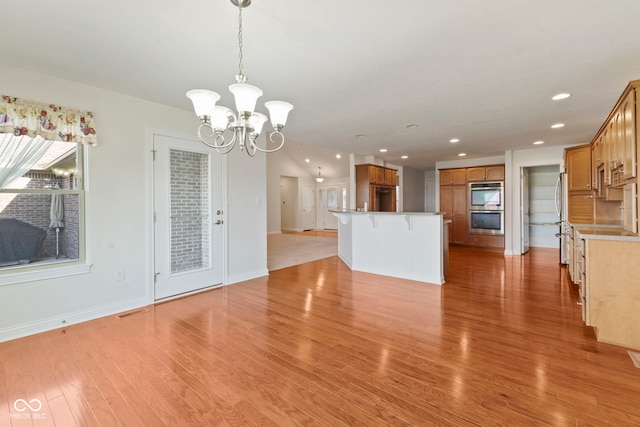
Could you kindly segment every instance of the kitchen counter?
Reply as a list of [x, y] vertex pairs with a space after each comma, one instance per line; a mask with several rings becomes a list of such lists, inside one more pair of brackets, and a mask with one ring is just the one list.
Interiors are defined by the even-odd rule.
[[610, 240], [615, 240], [636, 242], [640, 242], [640, 236], [630, 232], [618, 226], [604, 226], [596, 224], [588, 227], [584, 225], [575, 226], [577, 235], [580, 238], [587, 239]]
[[374, 212], [352, 211], [332, 211], [339, 220], [338, 229], [338, 256], [353, 270], [413, 280], [441, 285], [444, 281], [448, 262], [448, 220], [444, 220], [442, 213], [408, 212]]

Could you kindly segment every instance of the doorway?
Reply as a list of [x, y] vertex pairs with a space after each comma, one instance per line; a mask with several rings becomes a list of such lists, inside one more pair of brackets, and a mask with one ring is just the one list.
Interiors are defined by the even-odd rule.
[[343, 184], [330, 184], [332, 185], [318, 186], [317, 191], [317, 217], [316, 222], [318, 229], [333, 230], [337, 230], [338, 226], [338, 221], [337, 216], [333, 215], [333, 211], [346, 209], [348, 205], [347, 200], [347, 187]]
[[304, 231], [311, 230], [315, 228], [315, 189], [313, 185], [304, 185], [302, 191], [302, 227]]
[[153, 165], [154, 223], [154, 266], [155, 300], [157, 301], [220, 285], [223, 281], [223, 237], [224, 215], [222, 207], [222, 155], [207, 149], [198, 141], [159, 134], [153, 134], [154, 161]]
[[522, 168], [521, 181], [522, 186], [521, 193], [522, 201], [521, 206], [527, 208], [527, 213], [523, 210], [521, 214], [521, 228], [523, 236], [528, 235], [528, 246], [546, 248], [560, 248], [560, 242], [557, 236], [560, 218], [556, 210], [556, 185], [559, 177], [560, 165], [555, 164]]

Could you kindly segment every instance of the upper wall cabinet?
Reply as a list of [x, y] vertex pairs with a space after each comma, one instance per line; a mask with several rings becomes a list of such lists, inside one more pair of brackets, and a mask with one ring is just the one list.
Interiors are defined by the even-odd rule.
[[440, 171], [440, 185], [466, 185], [466, 168], [459, 168], [457, 169], [445, 169]]
[[472, 167], [466, 169], [466, 178], [467, 182], [497, 181], [503, 181], [505, 176], [505, 172], [504, 165], [492, 165], [494, 166]]
[[592, 189], [591, 174], [591, 147], [588, 145], [583, 145], [578, 147], [574, 147], [567, 149], [565, 155], [566, 167], [568, 178], [568, 191], [589, 191]]

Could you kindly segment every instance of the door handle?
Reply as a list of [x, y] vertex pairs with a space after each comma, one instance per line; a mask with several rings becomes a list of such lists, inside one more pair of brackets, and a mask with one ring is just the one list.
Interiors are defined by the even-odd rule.
[[218, 220], [213, 224], [218, 225], [224, 224], [223, 223], [223, 221], [222, 220]]

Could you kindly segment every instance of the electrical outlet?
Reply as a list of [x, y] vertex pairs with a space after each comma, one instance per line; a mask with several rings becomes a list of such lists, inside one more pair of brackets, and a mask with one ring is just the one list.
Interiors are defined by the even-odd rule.
[[118, 281], [123, 281], [125, 278], [125, 270], [123, 269], [117, 269], [115, 273], [115, 280]]

